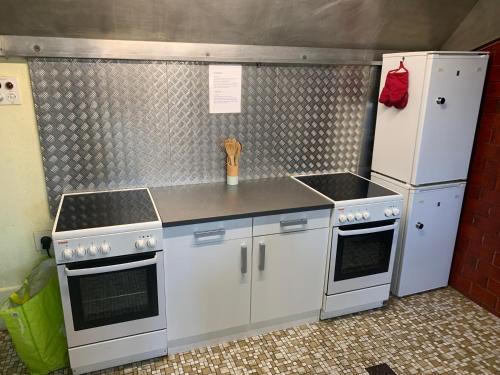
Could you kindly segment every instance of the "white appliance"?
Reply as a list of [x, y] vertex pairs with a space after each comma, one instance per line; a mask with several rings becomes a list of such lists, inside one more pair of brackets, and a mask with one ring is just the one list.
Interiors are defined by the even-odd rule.
[[382, 83], [388, 71], [395, 68], [402, 60], [409, 71], [409, 99], [407, 107], [401, 110], [379, 104], [377, 115], [371, 177], [373, 181], [399, 192], [405, 197], [399, 243], [396, 258], [392, 291], [398, 297], [447, 285], [462, 202], [481, 99], [488, 58], [488, 54], [483, 52], [420, 52], [387, 54], [383, 55]]
[[379, 307], [388, 299], [398, 234], [400, 215], [402, 208], [402, 196], [352, 173], [336, 173], [330, 174], [302, 176], [294, 177], [299, 181], [334, 202], [331, 220], [331, 244], [321, 317], [323, 319]]
[[70, 361], [73, 372], [78, 374], [163, 355], [167, 352], [165, 276], [162, 243], [162, 224], [148, 189], [130, 189], [101, 192], [66, 194], [62, 196], [52, 233], [58, 272]]
[[399, 296], [403, 296], [441, 287], [446, 286], [448, 281], [465, 186], [465, 182], [452, 183], [414, 187], [374, 173], [370, 176], [373, 181], [387, 187], [403, 195], [403, 210], [405, 214], [401, 221], [401, 231], [399, 239], [392, 284], [393, 293]]

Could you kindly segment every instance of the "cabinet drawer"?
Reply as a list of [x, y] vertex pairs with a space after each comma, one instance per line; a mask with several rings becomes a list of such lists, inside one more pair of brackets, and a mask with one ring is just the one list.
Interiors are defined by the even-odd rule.
[[164, 228], [164, 238], [167, 239], [183, 237], [191, 237], [191, 244], [200, 244], [248, 237], [252, 236], [252, 218], [245, 218], [243, 219], [239, 219], [222, 221], [218, 221], [171, 227]]
[[329, 226], [331, 212], [330, 208], [321, 210], [306, 211], [265, 216], [255, 217], [253, 221], [253, 235], [258, 236], [270, 234], [289, 232], [327, 227]]

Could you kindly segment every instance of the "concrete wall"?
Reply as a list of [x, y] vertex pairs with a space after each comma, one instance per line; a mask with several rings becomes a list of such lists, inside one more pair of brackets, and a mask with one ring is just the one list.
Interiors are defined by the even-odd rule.
[[18, 80], [22, 105], [0, 106], [0, 251], [0, 301], [20, 285], [28, 272], [42, 256], [35, 249], [33, 237], [33, 232], [52, 228], [52, 220], [49, 215], [42, 164], [27, 62], [22, 59], [2, 59], [0, 61], [0, 76], [14, 76]]
[[500, 0], [479, 0], [453, 33], [443, 45], [441, 49], [446, 50], [453, 50], [457, 51], [464, 50], [474, 50], [500, 37], [500, 24], [499, 20], [500, 12]]

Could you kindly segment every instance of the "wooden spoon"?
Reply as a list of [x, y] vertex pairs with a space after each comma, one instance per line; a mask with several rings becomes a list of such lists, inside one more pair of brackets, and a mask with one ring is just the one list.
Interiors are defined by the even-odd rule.
[[239, 161], [241, 153], [242, 147], [241, 143], [238, 140], [236, 143], [235, 161], [235, 163], [236, 167], [237, 166], [239, 165]]
[[226, 139], [224, 142], [225, 149], [228, 156], [229, 161], [229, 165], [230, 165], [234, 166], [235, 164], [234, 155], [235, 157], [236, 149], [236, 140], [233, 138], [228, 138], [230, 139]]

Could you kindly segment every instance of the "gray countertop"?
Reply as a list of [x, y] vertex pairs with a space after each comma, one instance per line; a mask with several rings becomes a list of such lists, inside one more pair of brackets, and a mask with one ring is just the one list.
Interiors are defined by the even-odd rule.
[[239, 185], [229, 186], [224, 182], [154, 188], [150, 189], [164, 227], [211, 221], [241, 218], [291, 212], [329, 208], [334, 207], [332, 202], [298, 182], [289, 177], [240, 181]]

